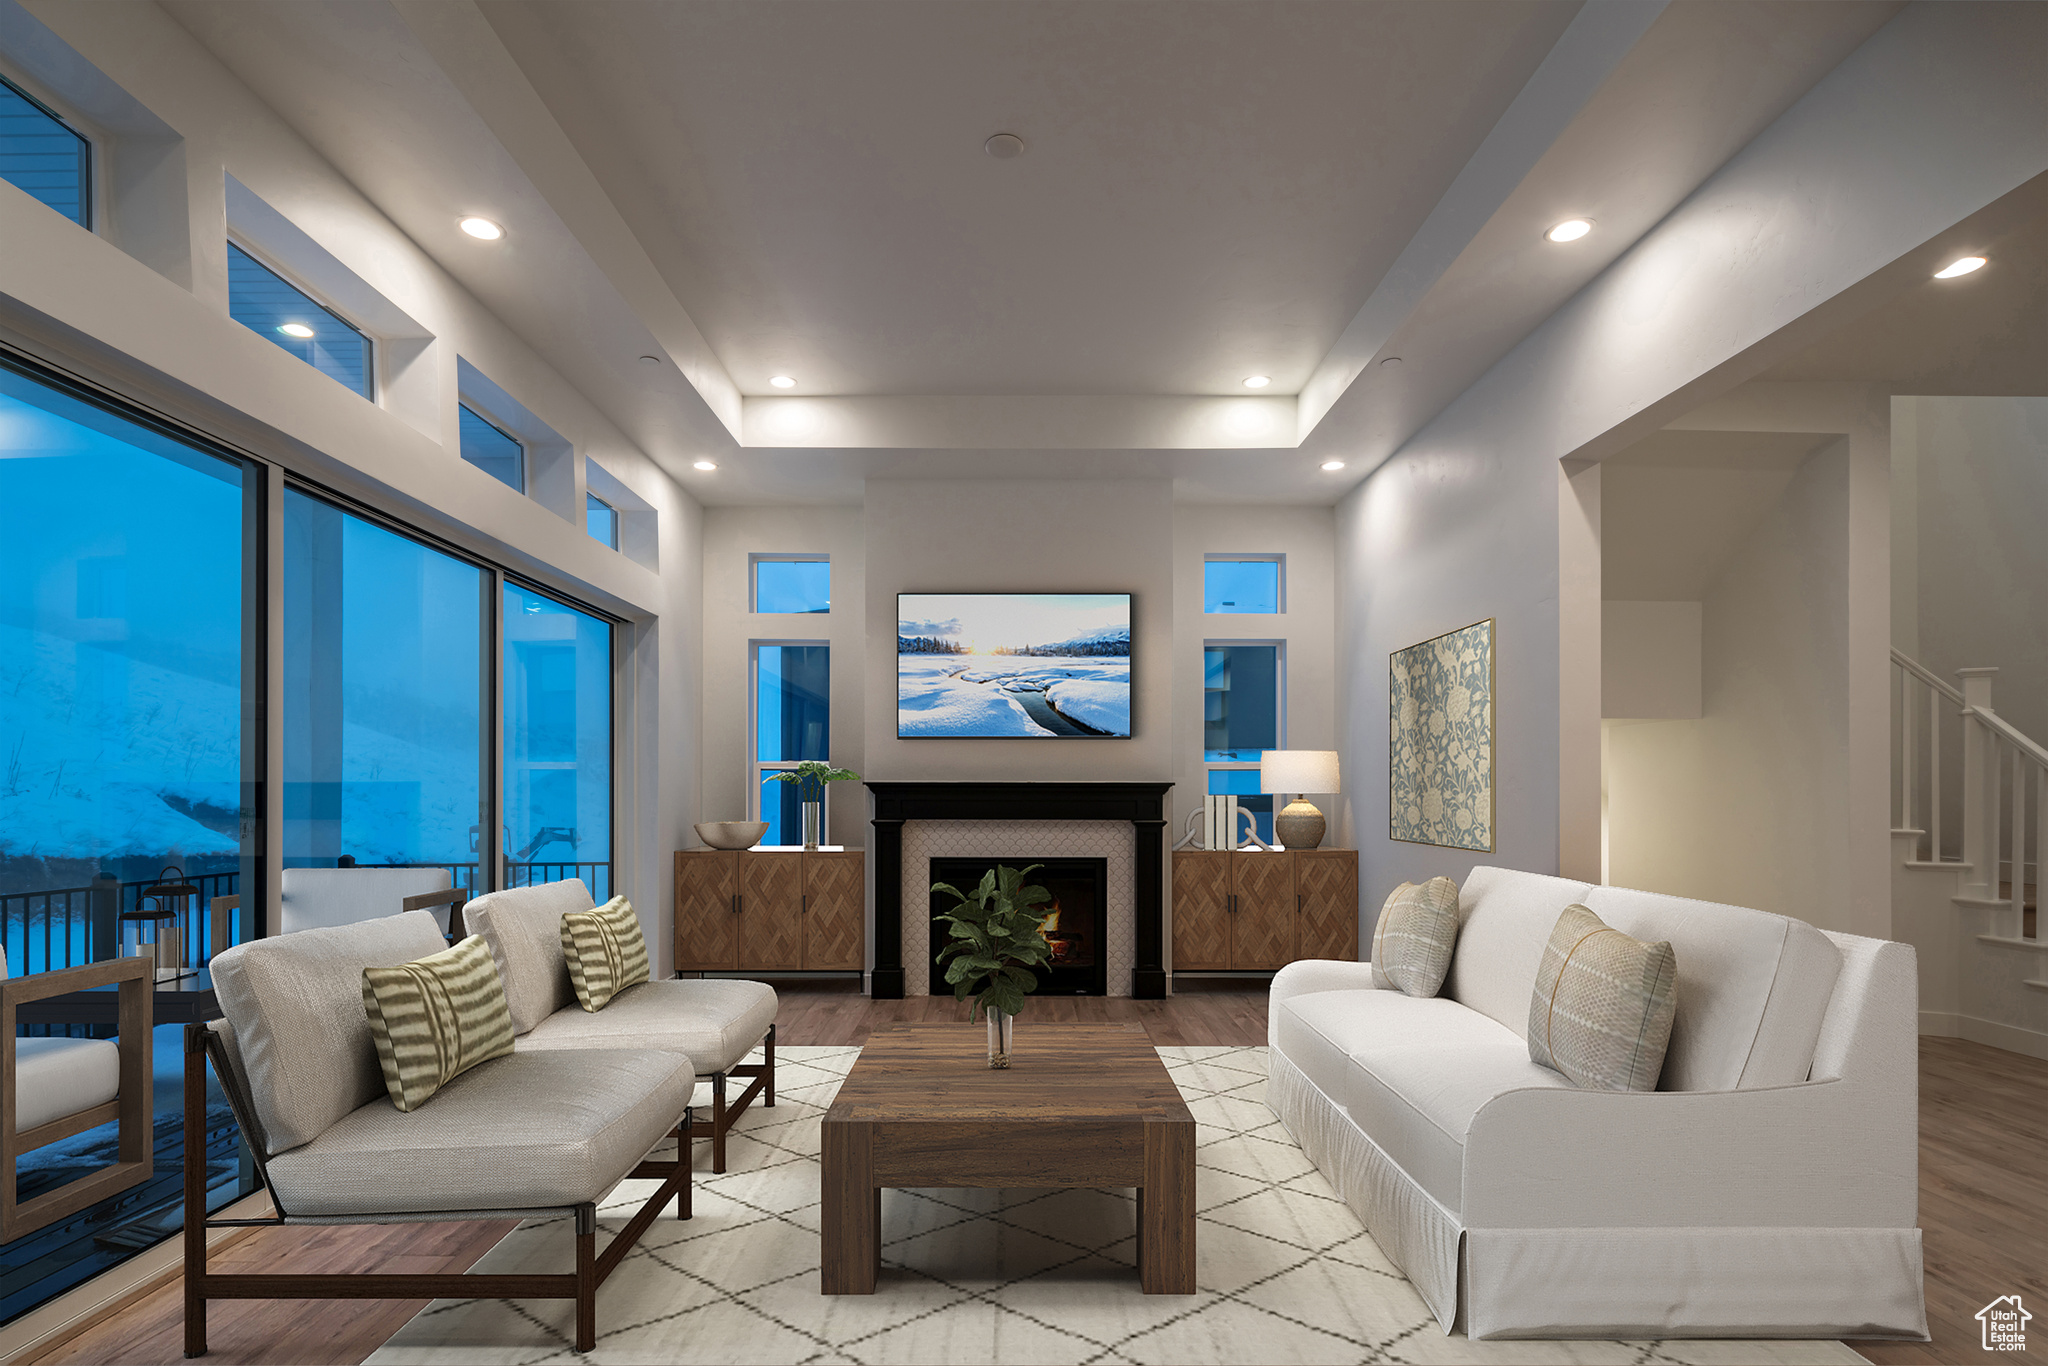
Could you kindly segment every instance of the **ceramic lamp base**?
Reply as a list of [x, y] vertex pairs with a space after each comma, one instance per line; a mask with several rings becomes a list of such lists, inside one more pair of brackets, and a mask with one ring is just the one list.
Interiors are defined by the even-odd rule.
[[1286, 806], [1274, 819], [1274, 831], [1279, 843], [1287, 849], [1316, 849], [1326, 834], [1326, 821], [1319, 809], [1302, 799], [1298, 798]]

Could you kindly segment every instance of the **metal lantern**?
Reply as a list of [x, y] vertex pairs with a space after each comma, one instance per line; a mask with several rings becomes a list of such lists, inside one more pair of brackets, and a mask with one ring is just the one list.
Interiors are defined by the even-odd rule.
[[[136, 952], [139, 957], [147, 950], [155, 956], [155, 977], [159, 981], [180, 976], [183, 971], [183, 938], [179, 924], [186, 911], [186, 898], [199, 898], [201, 889], [186, 880], [182, 867], [171, 865], [164, 868], [157, 879], [143, 888], [139, 900], [141, 904], [137, 911], [123, 913], [123, 918], [137, 921], [138, 942]], [[154, 925], [154, 941], [146, 947], [140, 940], [142, 924]]]

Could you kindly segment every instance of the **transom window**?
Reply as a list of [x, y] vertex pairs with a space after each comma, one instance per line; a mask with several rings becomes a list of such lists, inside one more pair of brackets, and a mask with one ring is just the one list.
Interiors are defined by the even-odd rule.
[[586, 512], [587, 528], [590, 535], [612, 549], [618, 549], [618, 513], [612, 505], [594, 494], [586, 493]]
[[522, 443], [465, 403], [459, 406], [459, 439], [462, 458], [518, 492], [524, 492], [524, 447]]
[[800, 555], [754, 555], [753, 560], [753, 610], [758, 613], [791, 614], [827, 613], [830, 609], [830, 565], [828, 557]]
[[90, 228], [91, 144], [52, 111], [5, 80], [0, 80], [0, 177], [81, 226]]
[[1204, 649], [1204, 760], [1209, 794], [1238, 794], [1240, 807], [1254, 813], [1261, 839], [1272, 840], [1272, 796], [1260, 793], [1259, 762], [1264, 750], [1280, 748], [1283, 729], [1283, 675], [1281, 646], [1272, 642], [1211, 642]]
[[1283, 562], [1280, 556], [1231, 556], [1213, 555], [1206, 558], [1204, 569], [1204, 612], [1210, 614], [1280, 613], [1283, 609]]
[[230, 241], [228, 245], [230, 317], [365, 398], [374, 398], [369, 337]]

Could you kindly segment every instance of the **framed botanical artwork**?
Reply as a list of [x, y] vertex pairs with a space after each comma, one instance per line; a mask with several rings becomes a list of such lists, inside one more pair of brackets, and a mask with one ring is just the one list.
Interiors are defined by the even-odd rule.
[[1390, 657], [1390, 835], [1394, 840], [1483, 852], [1494, 849], [1493, 619], [1488, 619], [1393, 653]]

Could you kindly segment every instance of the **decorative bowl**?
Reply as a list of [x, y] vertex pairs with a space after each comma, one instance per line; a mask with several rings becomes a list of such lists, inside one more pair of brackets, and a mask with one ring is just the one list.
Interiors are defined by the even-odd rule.
[[710, 848], [724, 850], [742, 850], [750, 848], [759, 841], [768, 828], [768, 821], [725, 821], [695, 824], [694, 829], [700, 839]]

